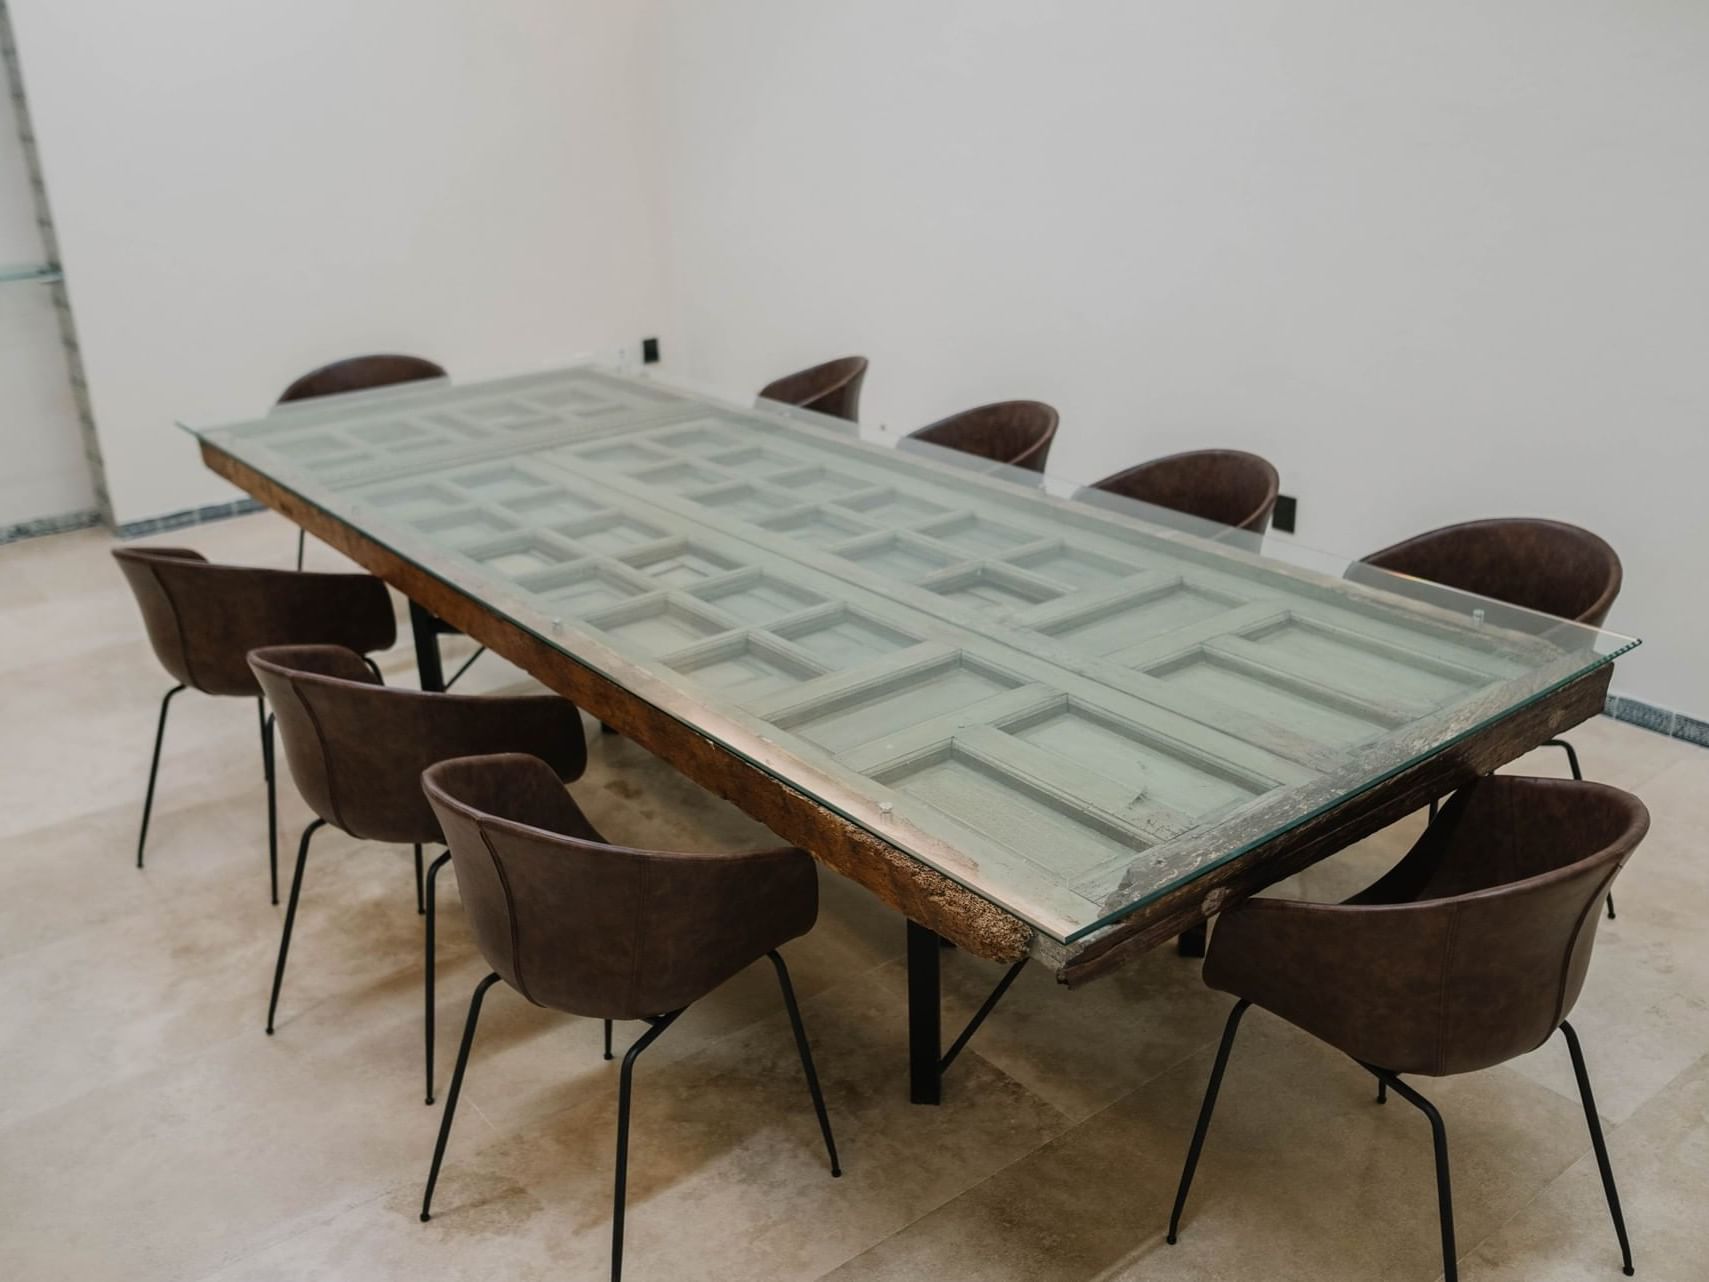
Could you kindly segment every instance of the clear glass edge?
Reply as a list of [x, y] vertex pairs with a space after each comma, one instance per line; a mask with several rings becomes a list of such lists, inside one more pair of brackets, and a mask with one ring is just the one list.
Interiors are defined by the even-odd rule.
[[1354, 800], [1414, 766], [1432, 758], [1565, 687], [1596, 672], [1641, 645], [1641, 640], [1629, 638], [1620, 648], [1566, 674], [1515, 703], [1462, 729], [1427, 751], [1401, 760], [1355, 789], [1316, 806], [1216, 858], [1113, 911], [1102, 918], [1066, 935], [1060, 942], [1069, 946], [1118, 923], [1169, 893], [1246, 854], [1330, 810]]

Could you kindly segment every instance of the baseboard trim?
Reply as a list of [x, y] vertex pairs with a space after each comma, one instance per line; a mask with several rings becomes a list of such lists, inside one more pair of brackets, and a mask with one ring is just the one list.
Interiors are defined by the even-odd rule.
[[1610, 694], [1606, 699], [1605, 714], [1617, 720], [1704, 747], [1709, 747], [1709, 721], [1629, 697]]
[[26, 539], [90, 528], [101, 524], [100, 512], [92, 508], [10, 524], [0, 528], [0, 545]]
[[126, 540], [176, 529], [199, 525], [260, 511], [263, 506], [252, 498], [244, 498], [223, 504], [209, 505], [136, 521], [122, 523], [117, 526], [115, 532], [118, 537]]

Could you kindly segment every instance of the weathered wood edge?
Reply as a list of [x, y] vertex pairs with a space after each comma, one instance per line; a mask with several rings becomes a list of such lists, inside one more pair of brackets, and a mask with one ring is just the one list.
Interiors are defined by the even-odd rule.
[[729, 801], [787, 841], [808, 850], [823, 863], [869, 889], [885, 903], [979, 957], [1009, 963], [1027, 954], [1035, 932], [1026, 923], [735, 755], [449, 585], [211, 443], [200, 441], [204, 465], [341, 552], [399, 591], [670, 764], [692, 780]]
[[1609, 663], [1574, 680], [1518, 712], [1417, 763], [1394, 777], [1166, 894], [1109, 929], [1057, 954], [1057, 978], [1071, 988], [1099, 977], [1217, 913], [1415, 811], [1478, 776], [1490, 772], [1602, 711], [1614, 665]]

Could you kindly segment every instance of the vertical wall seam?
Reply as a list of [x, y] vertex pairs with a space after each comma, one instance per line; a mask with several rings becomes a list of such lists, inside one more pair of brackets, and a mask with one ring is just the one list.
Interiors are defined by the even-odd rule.
[[[0, 0], [0, 62], [3, 66], [6, 90], [13, 100], [16, 124], [33, 200], [37, 224], [49, 264], [64, 271], [18, 57], [7, 0]], [[114, 516], [72, 311], [64, 275], [46, 286], [51, 291], [88, 470], [101, 521], [111, 527]]]

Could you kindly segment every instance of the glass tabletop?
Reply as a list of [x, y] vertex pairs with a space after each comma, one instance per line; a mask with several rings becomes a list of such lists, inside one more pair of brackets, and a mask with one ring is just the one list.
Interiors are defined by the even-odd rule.
[[203, 439], [687, 725], [1062, 942], [1071, 943], [1604, 664], [1637, 641], [1124, 499], [913, 441], [900, 448], [863, 440], [851, 424], [771, 403], [736, 405], [706, 393], [588, 364], [468, 385], [438, 382], [296, 403], [253, 422], [194, 430]]

